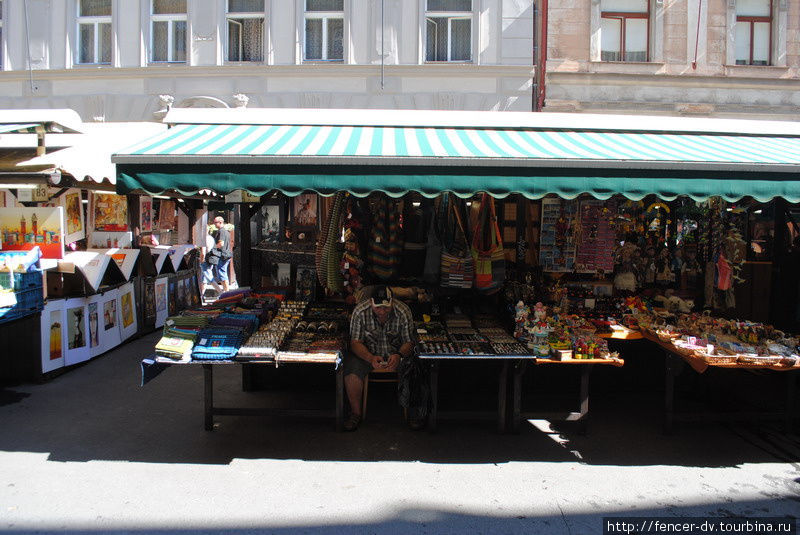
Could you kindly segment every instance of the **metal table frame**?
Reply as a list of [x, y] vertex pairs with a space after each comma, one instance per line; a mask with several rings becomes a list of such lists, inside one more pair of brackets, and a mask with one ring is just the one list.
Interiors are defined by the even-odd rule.
[[[507, 388], [511, 361], [517, 360], [521, 358], [535, 358], [516, 355], [419, 355], [420, 360], [428, 362], [430, 369], [429, 377], [431, 396], [431, 408], [428, 418], [428, 431], [433, 432], [437, 431], [439, 417], [441, 416], [447, 419], [465, 419], [496, 418], [498, 432], [505, 433], [507, 429]], [[439, 364], [443, 361], [503, 361], [498, 379], [498, 406], [496, 415], [486, 412], [464, 411], [452, 412], [439, 414], [438, 386]]]
[[[204, 429], [212, 432], [214, 425], [214, 416], [252, 416], [277, 415], [307, 417], [318, 417], [322, 415], [333, 415], [335, 419], [335, 427], [338, 432], [343, 431], [344, 415], [344, 370], [340, 356], [336, 363], [312, 362], [276, 362], [275, 360], [213, 361], [167, 362], [160, 360], [153, 362], [143, 361], [143, 385], [169, 366], [182, 366], [201, 365], [203, 370], [204, 396], [203, 404], [204, 408]], [[322, 364], [327, 365], [334, 364], [335, 370], [335, 407], [333, 411], [326, 409], [286, 409], [266, 407], [251, 408], [235, 407], [220, 407], [214, 405], [213, 371], [215, 367], [226, 365], [256, 365], [260, 366], [269, 365], [276, 367], [297, 364]], [[149, 375], [145, 373], [145, 367], [154, 364], [160, 368]]]

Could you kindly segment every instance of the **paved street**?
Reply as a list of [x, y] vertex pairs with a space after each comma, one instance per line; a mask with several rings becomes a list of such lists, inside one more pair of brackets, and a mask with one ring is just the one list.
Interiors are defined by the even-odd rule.
[[[202, 423], [202, 370], [198, 367], [171, 368], [141, 389], [137, 362], [152, 349], [155, 334], [135, 341], [47, 383], [0, 388], [0, 529], [11, 532], [54, 531], [205, 533], [232, 531], [239, 533], [531, 533], [584, 535], [602, 532], [602, 517], [611, 515], [710, 516], [800, 516], [800, 450], [798, 436], [784, 436], [778, 427], [712, 424], [683, 426], [673, 435], [663, 436], [658, 416], [660, 394], [612, 395], [598, 387], [589, 436], [580, 436], [574, 427], [563, 425], [554, 430], [540, 420], [526, 425], [520, 435], [497, 435], [492, 423], [442, 422], [438, 434], [407, 431], [391, 405], [386, 385], [377, 385], [371, 395], [368, 417], [356, 434], [336, 434], [329, 419], [300, 420], [247, 417], [218, 417], [215, 431], [205, 432]], [[239, 370], [232, 367], [217, 371], [217, 402], [221, 405], [310, 404], [330, 401], [331, 392], [316, 382], [290, 388], [284, 384], [275, 392], [242, 392]]]

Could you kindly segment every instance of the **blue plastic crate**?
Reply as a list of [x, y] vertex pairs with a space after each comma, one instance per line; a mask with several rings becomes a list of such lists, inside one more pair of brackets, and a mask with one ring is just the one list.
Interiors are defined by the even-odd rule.
[[14, 306], [0, 308], [0, 324], [15, 320], [27, 316], [39, 313], [43, 308], [43, 291], [40, 283], [38, 287], [32, 287], [14, 292], [17, 301]]
[[2, 271], [0, 271], [0, 288], [5, 289], [12, 289], [16, 292], [33, 288], [42, 288], [43, 284], [43, 276], [41, 271], [25, 272], [13, 272], [13, 287], [11, 284], [11, 273]]

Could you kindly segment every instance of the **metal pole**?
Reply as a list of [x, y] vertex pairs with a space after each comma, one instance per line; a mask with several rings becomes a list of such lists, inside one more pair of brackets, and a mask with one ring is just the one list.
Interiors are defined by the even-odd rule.
[[381, 90], [383, 91], [385, 87], [385, 16], [385, 0], [381, 0]]

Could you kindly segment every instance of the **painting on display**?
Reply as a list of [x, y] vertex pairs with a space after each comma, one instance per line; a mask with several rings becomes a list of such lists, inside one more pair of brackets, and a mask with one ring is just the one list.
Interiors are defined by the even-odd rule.
[[141, 196], [139, 200], [140, 226], [141, 232], [151, 232], [153, 229], [153, 198], [148, 196]]
[[88, 240], [88, 247], [91, 248], [105, 249], [116, 248], [129, 248], [132, 244], [132, 232], [115, 232], [91, 231]]
[[148, 324], [152, 324], [155, 322], [156, 314], [156, 307], [155, 284], [154, 279], [146, 279], [144, 287], [144, 321]]
[[87, 298], [82, 297], [69, 299], [65, 302], [67, 327], [66, 332], [67, 336], [64, 365], [69, 366], [91, 359], [87, 338], [88, 328]]
[[158, 228], [161, 230], [177, 230], [177, 218], [175, 201], [169, 200], [161, 200], [160, 204], [159, 213]]
[[301, 194], [294, 198], [293, 223], [295, 226], [306, 227], [315, 227], [317, 223], [317, 198], [316, 194]]
[[103, 315], [100, 319], [100, 335], [102, 351], [107, 351], [116, 347], [121, 343], [120, 330], [120, 317], [118, 301], [119, 299], [119, 292], [117, 288], [106, 292], [99, 296], [99, 303], [98, 312]]
[[41, 313], [41, 363], [42, 373], [46, 373], [60, 368], [64, 366], [64, 346], [65, 338], [64, 334], [65, 324], [65, 315], [64, 300], [51, 300], [46, 303]]
[[168, 315], [167, 305], [168, 295], [168, 277], [160, 277], [155, 280], [154, 289], [155, 287], [155, 302], [156, 318], [155, 327], [162, 327]]
[[200, 307], [200, 297], [198, 281], [198, 277], [196, 273], [190, 277], [189, 281], [191, 293], [191, 307]]
[[2, 243], [4, 251], [17, 250], [29, 250], [37, 246], [41, 249], [43, 258], [62, 259], [64, 255], [64, 240], [63, 207], [21, 208], [0, 208], [0, 233], [2, 233]]
[[167, 305], [169, 315], [172, 316], [177, 313], [177, 301], [176, 297], [177, 293], [177, 279], [173, 276], [169, 278], [168, 289], [168, 293], [169, 297]]
[[136, 306], [133, 283], [127, 283], [119, 288], [119, 301], [121, 325], [120, 324], [121, 339], [126, 340], [132, 336], [135, 335], [138, 327], [136, 313]]
[[116, 232], [124, 232], [128, 231], [127, 197], [122, 195], [96, 193], [92, 195], [93, 205], [93, 227], [95, 231]]
[[84, 214], [81, 191], [78, 189], [70, 189], [60, 197], [64, 209], [65, 227], [65, 238], [64, 242], [67, 244], [86, 238], [86, 231], [84, 221]]
[[98, 355], [104, 351], [103, 342], [104, 329], [102, 324], [101, 295], [93, 295], [87, 299], [88, 327], [88, 335], [87, 333], [90, 357], [92, 358]]

